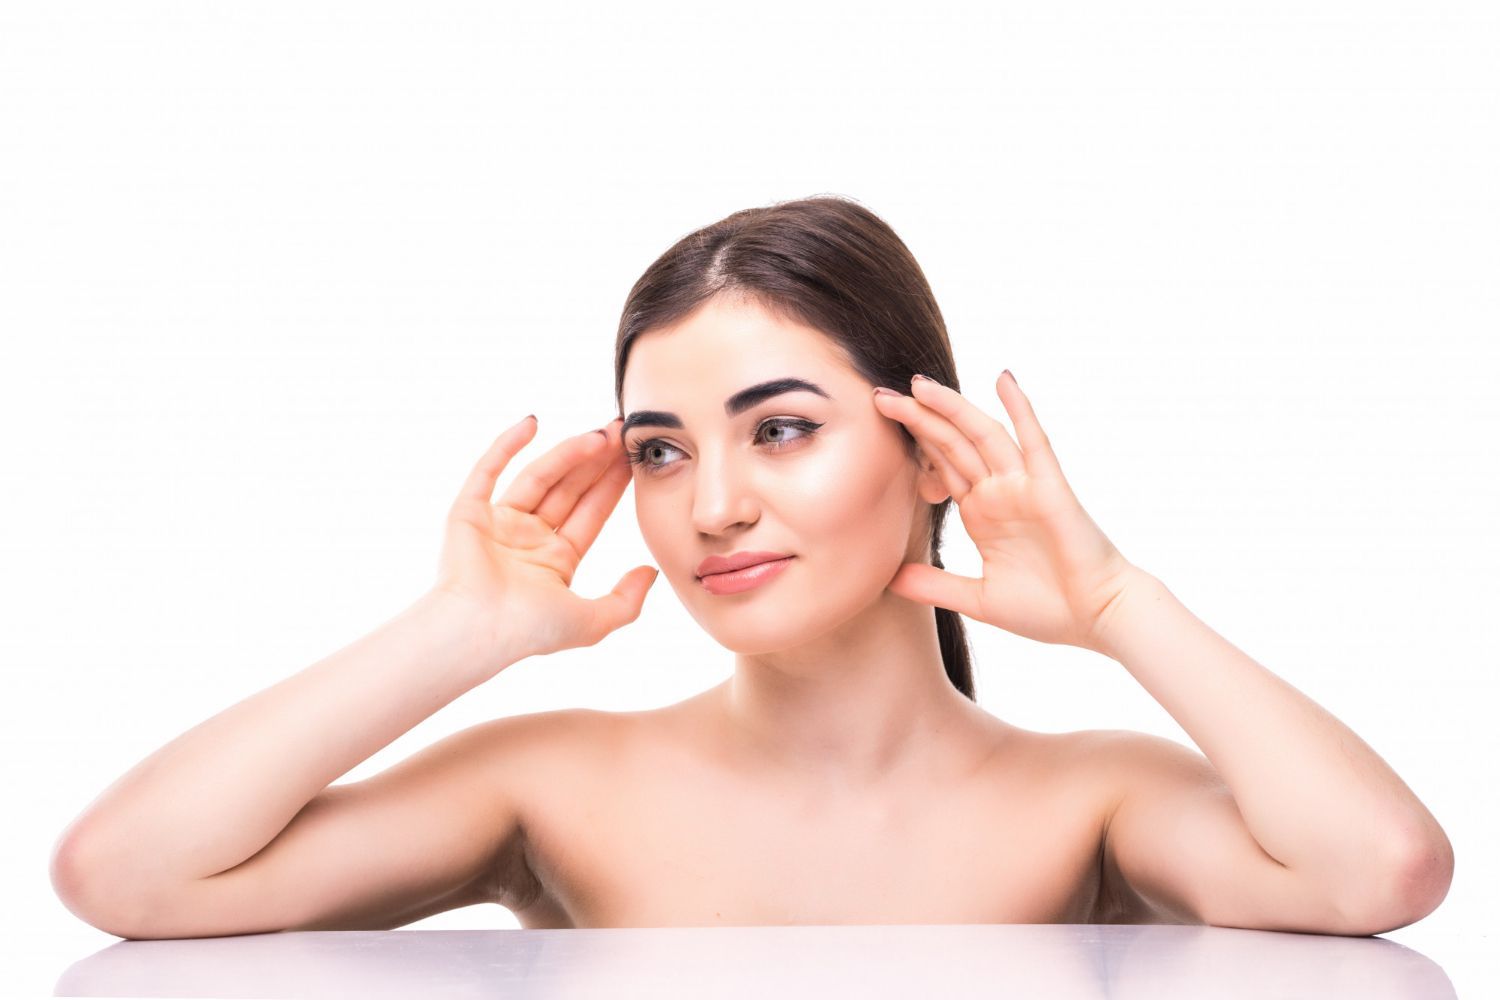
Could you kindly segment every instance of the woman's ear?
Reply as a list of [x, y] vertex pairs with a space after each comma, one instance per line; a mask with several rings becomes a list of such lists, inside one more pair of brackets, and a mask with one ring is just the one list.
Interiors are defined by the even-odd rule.
[[938, 504], [948, 499], [951, 495], [941, 476], [936, 465], [928, 456], [919, 444], [916, 459], [918, 466], [917, 490], [923, 501], [929, 504]]

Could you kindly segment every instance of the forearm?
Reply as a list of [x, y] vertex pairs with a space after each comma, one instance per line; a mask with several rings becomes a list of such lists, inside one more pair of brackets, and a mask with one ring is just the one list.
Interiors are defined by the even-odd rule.
[[372, 632], [318, 662], [224, 710], [171, 741], [115, 781], [65, 830], [59, 853], [98, 860], [116, 880], [181, 880], [208, 876], [239, 864], [270, 842], [312, 798], [338, 778], [505, 665], [476, 663], [477, 644], [456, 606], [430, 593]]
[[1108, 615], [1097, 650], [1120, 662], [1187, 732], [1229, 787], [1248, 828], [1264, 850], [1282, 864], [1345, 893], [1396, 866], [1420, 872], [1424, 856], [1436, 872], [1452, 864], [1451, 847], [1439, 824], [1399, 776], [1355, 733], [1311, 699], [1229, 643], [1187, 609], [1160, 581], [1142, 572]]

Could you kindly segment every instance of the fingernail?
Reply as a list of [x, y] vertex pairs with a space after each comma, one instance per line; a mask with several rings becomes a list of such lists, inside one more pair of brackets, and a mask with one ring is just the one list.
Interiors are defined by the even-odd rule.
[[878, 386], [873, 389], [874, 395], [897, 396], [902, 395], [902, 394], [886, 387]]
[[937, 384], [936, 380], [930, 378], [922, 374], [918, 373], [913, 375], [913, 380], [920, 380], [932, 383]]

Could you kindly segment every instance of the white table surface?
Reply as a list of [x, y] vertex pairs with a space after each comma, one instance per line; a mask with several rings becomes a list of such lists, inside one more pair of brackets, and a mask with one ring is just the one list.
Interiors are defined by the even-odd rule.
[[1391, 941], [1197, 926], [1153, 925], [854, 925], [703, 928], [297, 932], [214, 938], [118, 942], [70, 965], [58, 980], [54, 996], [328, 998], [619, 997], [918, 997], [1172, 998], [1417, 998], [1435, 1000], [1456, 995], [1442, 968], [1416, 951]]

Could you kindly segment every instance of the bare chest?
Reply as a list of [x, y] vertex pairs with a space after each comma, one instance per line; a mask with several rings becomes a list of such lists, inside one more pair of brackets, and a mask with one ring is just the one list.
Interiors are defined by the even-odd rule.
[[697, 758], [659, 748], [622, 754], [607, 766], [579, 767], [558, 775], [548, 794], [533, 796], [526, 815], [526, 858], [533, 888], [531, 905], [516, 910], [523, 927], [743, 926], [789, 924], [1088, 923], [1098, 897], [1102, 817], [1098, 796], [1081, 783], [1060, 779], [1058, 764], [1027, 755], [1006, 774], [983, 768], [961, 778], [949, 776], [874, 795], [840, 788], [836, 783], [780, 784], [734, 776]]

